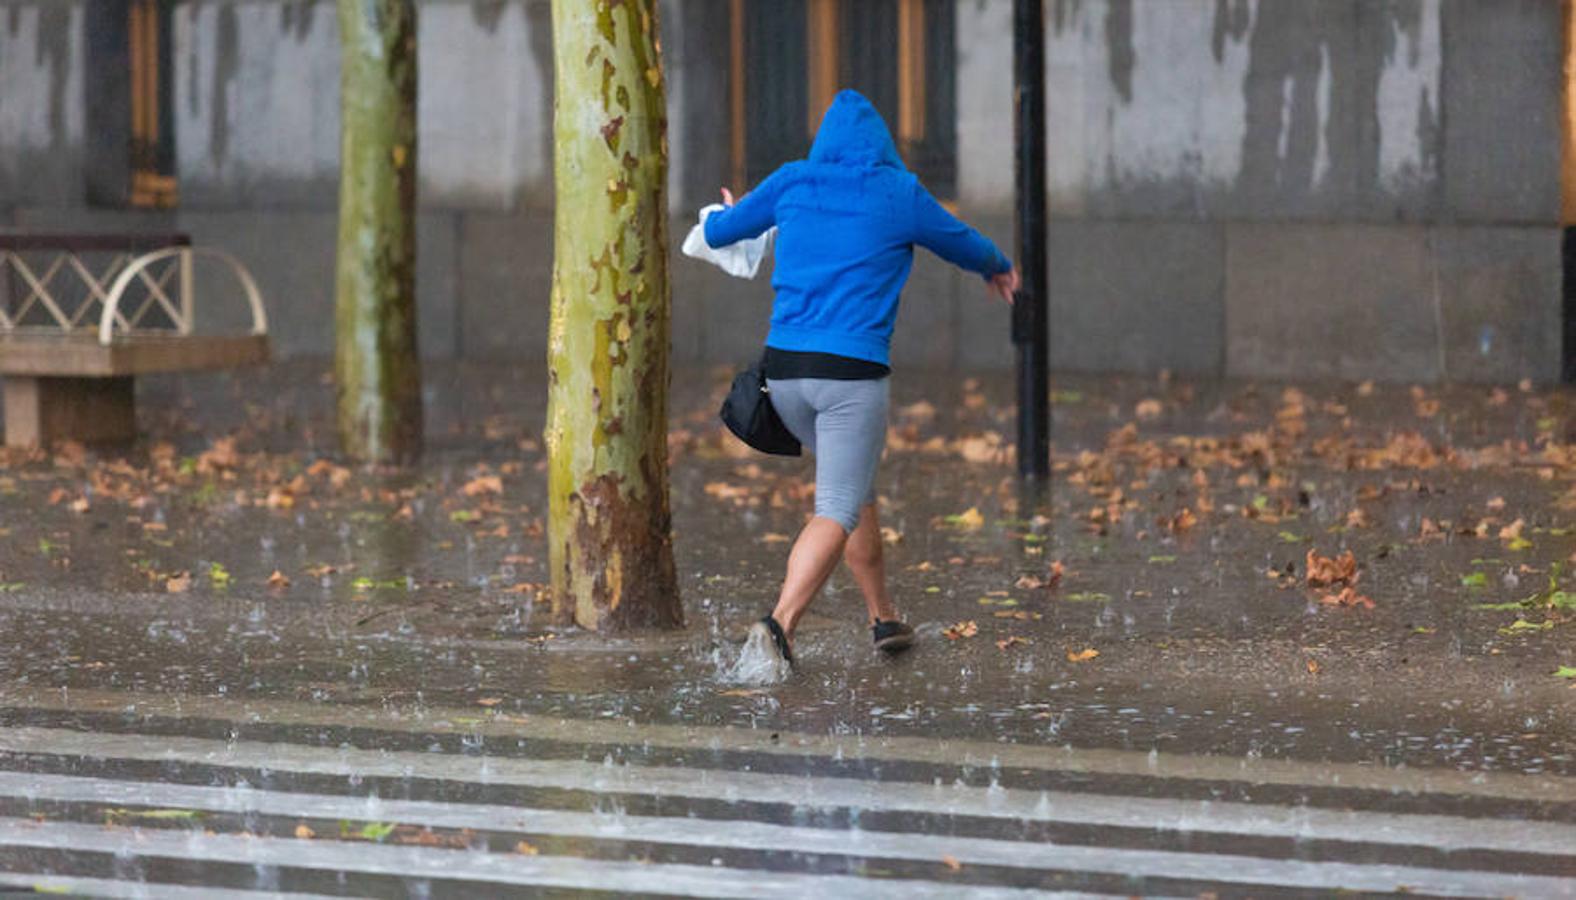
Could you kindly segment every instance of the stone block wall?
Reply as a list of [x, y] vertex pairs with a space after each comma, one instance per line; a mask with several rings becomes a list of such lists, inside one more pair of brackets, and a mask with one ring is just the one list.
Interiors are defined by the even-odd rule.
[[[1243, 376], [1505, 381], [1559, 377], [1563, 318], [1560, 202], [1561, 17], [1553, 0], [1046, 0], [1052, 360], [1057, 369]], [[0, 0], [0, 226], [179, 228], [247, 260], [268, 294], [279, 351], [287, 355], [329, 351], [338, 143], [337, 25], [331, 0], [212, 0], [178, 3], [172, 16], [179, 210], [161, 215], [104, 209], [87, 203], [83, 84], [94, 76], [81, 0]], [[547, 0], [426, 0], [421, 8], [420, 293], [423, 352], [431, 356], [534, 360], [543, 357], [552, 248], [550, 7]], [[673, 246], [728, 176], [728, 0], [662, 0], [664, 43], [670, 86]], [[1011, 0], [956, 0], [958, 210], [1012, 249]], [[952, 271], [920, 250], [899, 320], [893, 355], [898, 367], [976, 370], [1011, 366], [1007, 308], [989, 303], [976, 277]], [[677, 361], [732, 363], [756, 352], [770, 306], [768, 278], [743, 283], [679, 257], [674, 262], [674, 353]]]

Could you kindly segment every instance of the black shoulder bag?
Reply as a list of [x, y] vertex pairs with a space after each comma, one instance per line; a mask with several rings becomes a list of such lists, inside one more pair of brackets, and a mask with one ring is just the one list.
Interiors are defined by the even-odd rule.
[[802, 453], [801, 445], [783, 423], [771, 402], [762, 359], [735, 375], [731, 388], [720, 409], [720, 417], [734, 435], [751, 447], [768, 454], [798, 456]]

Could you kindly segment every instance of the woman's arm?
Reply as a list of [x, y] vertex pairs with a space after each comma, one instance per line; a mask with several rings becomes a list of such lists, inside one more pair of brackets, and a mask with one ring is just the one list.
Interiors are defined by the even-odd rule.
[[727, 208], [709, 215], [704, 222], [704, 236], [707, 244], [714, 249], [759, 236], [774, 225], [777, 201], [786, 180], [785, 169], [779, 169], [735, 204], [731, 203], [731, 194], [724, 189], [724, 198], [729, 201]]
[[951, 263], [974, 272], [989, 280], [1013, 272], [1012, 264], [989, 239], [942, 207], [924, 187], [916, 183], [914, 205], [915, 242]]

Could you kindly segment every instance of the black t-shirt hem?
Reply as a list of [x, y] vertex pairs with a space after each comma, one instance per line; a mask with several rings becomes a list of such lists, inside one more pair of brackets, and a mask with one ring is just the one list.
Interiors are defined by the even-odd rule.
[[777, 380], [804, 378], [820, 378], [838, 380], [854, 380], [877, 379], [890, 375], [890, 367], [882, 363], [822, 352], [786, 350], [767, 346], [763, 357], [764, 369], [767, 378]]

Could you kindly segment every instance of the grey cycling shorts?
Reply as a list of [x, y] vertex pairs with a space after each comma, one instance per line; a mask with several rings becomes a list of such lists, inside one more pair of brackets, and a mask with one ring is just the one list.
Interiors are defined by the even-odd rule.
[[858, 523], [861, 506], [875, 501], [874, 479], [885, 443], [889, 400], [889, 377], [874, 379], [844, 380], [813, 378], [768, 380], [767, 385], [773, 406], [791, 433], [814, 455], [816, 467], [815, 515], [835, 520], [850, 534]]

